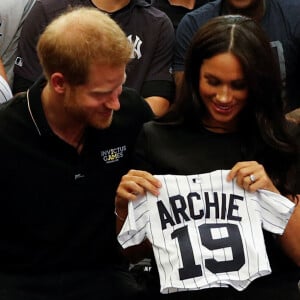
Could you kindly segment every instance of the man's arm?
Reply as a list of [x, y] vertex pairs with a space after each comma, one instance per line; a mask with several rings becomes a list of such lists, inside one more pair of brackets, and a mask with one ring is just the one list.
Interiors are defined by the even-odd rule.
[[183, 17], [179, 23], [176, 31], [175, 42], [174, 56], [173, 63], [173, 70], [175, 79], [176, 89], [176, 96], [178, 92], [182, 83], [184, 71], [184, 64], [186, 53], [188, 49], [192, 39], [194, 35], [200, 27], [210, 19], [217, 16], [220, 11], [220, 1], [211, 1], [193, 11], [188, 13]]
[[170, 104], [169, 100], [165, 98], [157, 96], [151, 96], [144, 99], [147, 101], [151, 108], [153, 112], [156, 116], [161, 116], [165, 114], [168, 111]]
[[31, 85], [42, 73], [42, 71], [37, 54], [36, 47], [38, 39], [40, 35], [53, 18], [63, 11], [68, 8], [68, 2], [64, 0], [59, 1], [36, 1], [26, 18], [24, 22], [20, 36], [17, 52], [17, 57], [14, 68], [14, 72], [13, 93], [15, 93], [27, 90]]
[[174, 71], [174, 75], [176, 90], [176, 95], [178, 95], [182, 84], [184, 75], [184, 71], [176, 71], [175, 73]]
[[193, 35], [195, 30], [192, 25], [190, 16], [184, 16], [178, 26], [176, 33], [175, 44], [174, 56], [173, 67], [174, 76], [176, 89], [176, 95], [178, 95], [183, 80], [184, 72], [184, 66], [185, 54], [191, 41]]
[[175, 35], [173, 26], [171, 20], [165, 15], [162, 19], [160, 25], [155, 28], [159, 29], [158, 38], [156, 41], [155, 50], [151, 59], [151, 64], [141, 90], [141, 93], [151, 107], [156, 116], [160, 116], [166, 113], [174, 99], [175, 89], [174, 79], [171, 70], [174, 52]]

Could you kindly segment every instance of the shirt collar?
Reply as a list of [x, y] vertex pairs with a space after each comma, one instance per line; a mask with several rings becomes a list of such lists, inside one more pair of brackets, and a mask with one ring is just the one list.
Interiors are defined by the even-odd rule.
[[35, 127], [37, 131], [40, 136], [49, 135], [53, 135], [53, 133], [46, 119], [42, 104], [41, 98], [41, 94], [43, 89], [46, 84], [46, 80], [43, 75], [28, 89], [27, 94], [27, 106], [30, 116]]

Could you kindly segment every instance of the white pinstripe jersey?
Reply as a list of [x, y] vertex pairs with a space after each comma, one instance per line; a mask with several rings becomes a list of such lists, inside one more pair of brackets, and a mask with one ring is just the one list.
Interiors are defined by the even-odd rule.
[[8, 83], [7, 82], [0, 74], [0, 103], [6, 102], [7, 101], [13, 97], [11, 90]]
[[255, 193], [250, 193], [240, 188], [234, 181], [226, 182], [226, 176], [229, 170], [218, 170], [210, 173], [184, 176], [168, 175], [156, 175], [162, 184], [160, 195], [156, 197], [148, 193], [135, 201], [129, 202], [128, 211], [128, 216], [118, 237], [119, 242], [123, 248], [139, 244], [146, 238], [152, 243], [155, 258], [158, 268], [162, 293], [171, 293], [179, 291], [202, 289], [212, 287], [226, 287], [231, 286], [238, 290], [243, 290], [256, 278], [270, 274], [271, 270], [265, 246], [262, 228], [276, 234], [282, 234], [295, 205], [285, 197], [265, 190], [261, 190]]

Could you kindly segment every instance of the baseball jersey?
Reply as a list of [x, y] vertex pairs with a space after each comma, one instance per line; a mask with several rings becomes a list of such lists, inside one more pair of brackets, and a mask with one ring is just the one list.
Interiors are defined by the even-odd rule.
[[6, 102], [7, 101], [11, 98], [13, 97], [11, 90], [7, 81], [0, 75], [0, 103]]
[[233, 181], [227, 182], [226, 177], [228, 170], [218, 170], [213, 172], [194, 175], [156, 175], [163, 185], [158, 198], [147, 192], [136, 201], [129, 202], [128, 211], [128, 216], [121, 231], [118, 236], [118, 240], [123, 248], [139, 244], [147, 238], [151, 242], [160, 277], [161, 293], [171, 293], [181, 291], [196, 290], [214, 287], [226, 287], [231, 286], [240, 291], [244, 289], [256, 278], [270, 274], [271, 270], [265, 246], [262, 228], [275, 234], [282, 234], [295, 205], [283, 196], [264, 190], [260, 190], [254, 193], [250, 193], [240, 187]]

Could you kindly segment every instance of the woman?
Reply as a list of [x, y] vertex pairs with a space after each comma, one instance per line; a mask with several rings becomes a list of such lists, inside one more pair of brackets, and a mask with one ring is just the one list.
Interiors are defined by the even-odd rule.
[[[265, 241], [273, 274], [256, 279], [243, 292], [238, 292], [232, 288], [212, 288], [194, 292], [183, 292], [169, 295], [176, 299], [190, 297], [217, 299], [252, 299], [256, 298], [291, 299], [299, 299], [298, 287], [300, 259], [300, 241], [299, 237], [300, 215], [297, 195], [300, 191], [299, 178], [296, 174], [297, 150], [294, 140], [289, 133], [291, 124], [287, 122], [284, 116], [281, 96], [280, 75], [267, 38], [255, 21], [243, 16], [222, 16], [213, 19], [199, 29], [192, 42], [186, 57], [185, 72], [185, 80], [176, 102], [167, 115], [157, 121], [145, 124], [136, 147], [136, 168], [144, 171], [132, 170], [123, 177], [117, 192], [116, 202], [117, 228], [119, 232], [127, 214], [127, 202], [136, 199], [137, 195], [149, 191], [155, 195], [159, 194], [160, 183], [150, 174], [172, 174], [183, 175], [204, 173], [222, 169], [230, 169], [227, 181], [235, 179], [238, 185], [251, 193], [263, 189], [287, 196], [297, 204], [283, 235], [276, 237], [265, 231]], [[139, 259], [146, 256], [149, 246], [146, 242], [137, 247], [128, 248], [125, 253], [132, 259]]]

